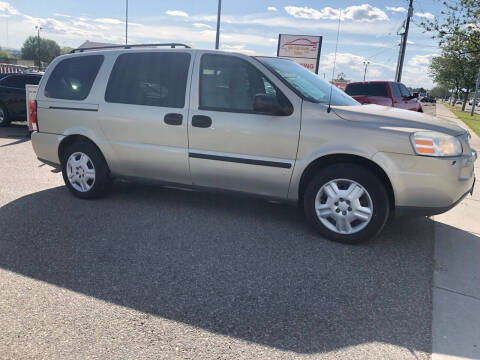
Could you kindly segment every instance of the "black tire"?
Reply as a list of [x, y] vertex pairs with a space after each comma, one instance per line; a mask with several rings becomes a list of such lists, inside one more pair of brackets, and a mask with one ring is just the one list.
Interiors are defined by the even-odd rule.
[[[92, 199], [99, 198], [105, 195], [110, 189], [112, 181], [108, 166], [102, 154], [94, 144], [88, 141], [77, 141], [67, 147], [61, 155], [61, 161], [62, 173], [65, 184], [72, 194], [79, 198], [86, 199]], [[67, 170], [67, 162], [71, 155], [79, 152], [83, 153], [89, 157], [95, 170], [95, 178], [92, 187], [87, 191], [82, 192], [76, 189], [68, 179]]]
[[[345, 163], [328, 166], [314, 176], [307, 186], [303, 199], [304, 211], [308, 221], [322, 236], [330, 240], [350, 244], [356, 244], [374, 237], [382, 230], [389, 217], [389, 197], [384, 184], [372, 171], [360, 165]], [[370, 196], [373, 205], [373, 209], [370, 221], [365, 227], [357, 232], [350, 234], [340, 233], [333, 231], [325, 226], [320, 220], [317, 215], [315, 207], [315, 199], [322, 186], [335, 179], [344, 179], [351, 180], [363, 186]]]
[[[0, 127], [5, 127], [9, 125], [10, 123], [10, 121], [6, 107], [2, 104], [0, 104]], [[2, 113], [3, 115], [3, 116], [1, 115]]]

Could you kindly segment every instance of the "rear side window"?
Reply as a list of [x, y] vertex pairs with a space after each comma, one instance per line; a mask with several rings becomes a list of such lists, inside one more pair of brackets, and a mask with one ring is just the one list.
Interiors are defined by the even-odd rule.
[[183, 108], [185, 103], [186, 84], [190, 62], [190, 54], [186, 53], [160, 52], [151, 52], [147, 53], [131, 53], [119, 55], [112, 70], [105, 95], [106, 102], [129, 104], [176, 108]]
[[371, 83], [367, 85], [368, 92], [367, 96], [387, 97], [388, 97], [387, 88], [386, 89], [386, 84], [382, 83]]
[[70, 100], [84, 100], [89, 94], [96, 76], [104, 59], [104, 55], [90, 55], [68, 58], [63, 60], [58, 63], [49, 78], [45, 88], [45, 97]]
[[2, 81], [2, 85], [4, 86], [21, 89], [25, 89], [25, 85], [26, 81], [24, 76], [19, 75], [14, 75], [6, 77]]
[[367, 91], [366, 84], [358, 83], [360, 84], [348, 84], [345, 91], [348, 95], [353, 96], [363, 95], [367, 95]]

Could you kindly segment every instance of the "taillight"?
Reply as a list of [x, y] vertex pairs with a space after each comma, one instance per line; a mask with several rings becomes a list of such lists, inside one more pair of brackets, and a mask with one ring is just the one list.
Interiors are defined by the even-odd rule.
[[35, 131], [38, 131], [37, 114], [37, 105], [36, 100], [32, 100], [30, 101], [29, 102], [29, 112], [30, 128]]

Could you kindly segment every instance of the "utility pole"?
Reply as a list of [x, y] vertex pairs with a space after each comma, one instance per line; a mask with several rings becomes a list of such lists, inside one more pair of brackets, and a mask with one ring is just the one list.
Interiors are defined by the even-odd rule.
[[128, 0], [126, 0], [126, 14], [125, 31], [125, 43], [127, 46], [128, 42]]
[[477, 78], [475, 92], [472, 104], [471, 113], [471, 114], [469, 115], [474, 116], [475, 112], [476, 103], [478, 98], [478, 92], [480, 84], [480, 69]]
[[218, 7], [217, 22], [216, 39], [215, 49], [219, 49], [219, 45], [220, 29], [221, 8], [221, 0], [218, 0]]
[[364, 74], [363, 81], [367, 80], [366, 79], [367, 68], [370, 63], [369, 61], [364, 61], [363, 63], [365, 66], [364, 70]]
[[405, 28], [403, 33], [399, 34], [401, 37], [400, 49], [397, 64], [395, 79], [396, 82], [401, 82], [405, 53], [407, 43], [410, 21], [410, 19], [413, 15], [413, 0], [409, 0], [409, 5], [406, 22], [405, 23]]
[[38, 26], [35, 26], [35, 29], [37, 29], [38, 48], [38, 66], [39, 70], [41, 69], [41, 65], [40, 52], [40, 36], [39, 34], [42, 27]]

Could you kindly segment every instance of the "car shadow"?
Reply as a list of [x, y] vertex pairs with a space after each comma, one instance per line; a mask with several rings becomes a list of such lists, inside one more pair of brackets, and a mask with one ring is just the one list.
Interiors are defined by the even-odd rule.
[[77, 200], [62, 186], [18, 198], [0, 208], [0, 267], [4, 269], [116, 304], [225, 335], [297, 353], [319, 353], [369, 342], [391, 343], [415, 351], [431, 352], [431, 294], [433, 267], [433, 221], [426, 218], [394, 220], [377, 239], [355, 246], [348, 246], [321, 239], [307, 226], [298, 208], [253, 199], [116, 182], [110, 196], [94, 201]]
[[[30, 140], [30, 133], [25, 123], [19, 122], [15, 122], [17, 123], [10, 123], [8, 126], [4, 127], [0, 127], [0, 138], [13, 139], [18, 139], [26, 141]], [[3, 146], [11, 145], [15, 145], [13, 143], [11, 144], [7, 144]]]

